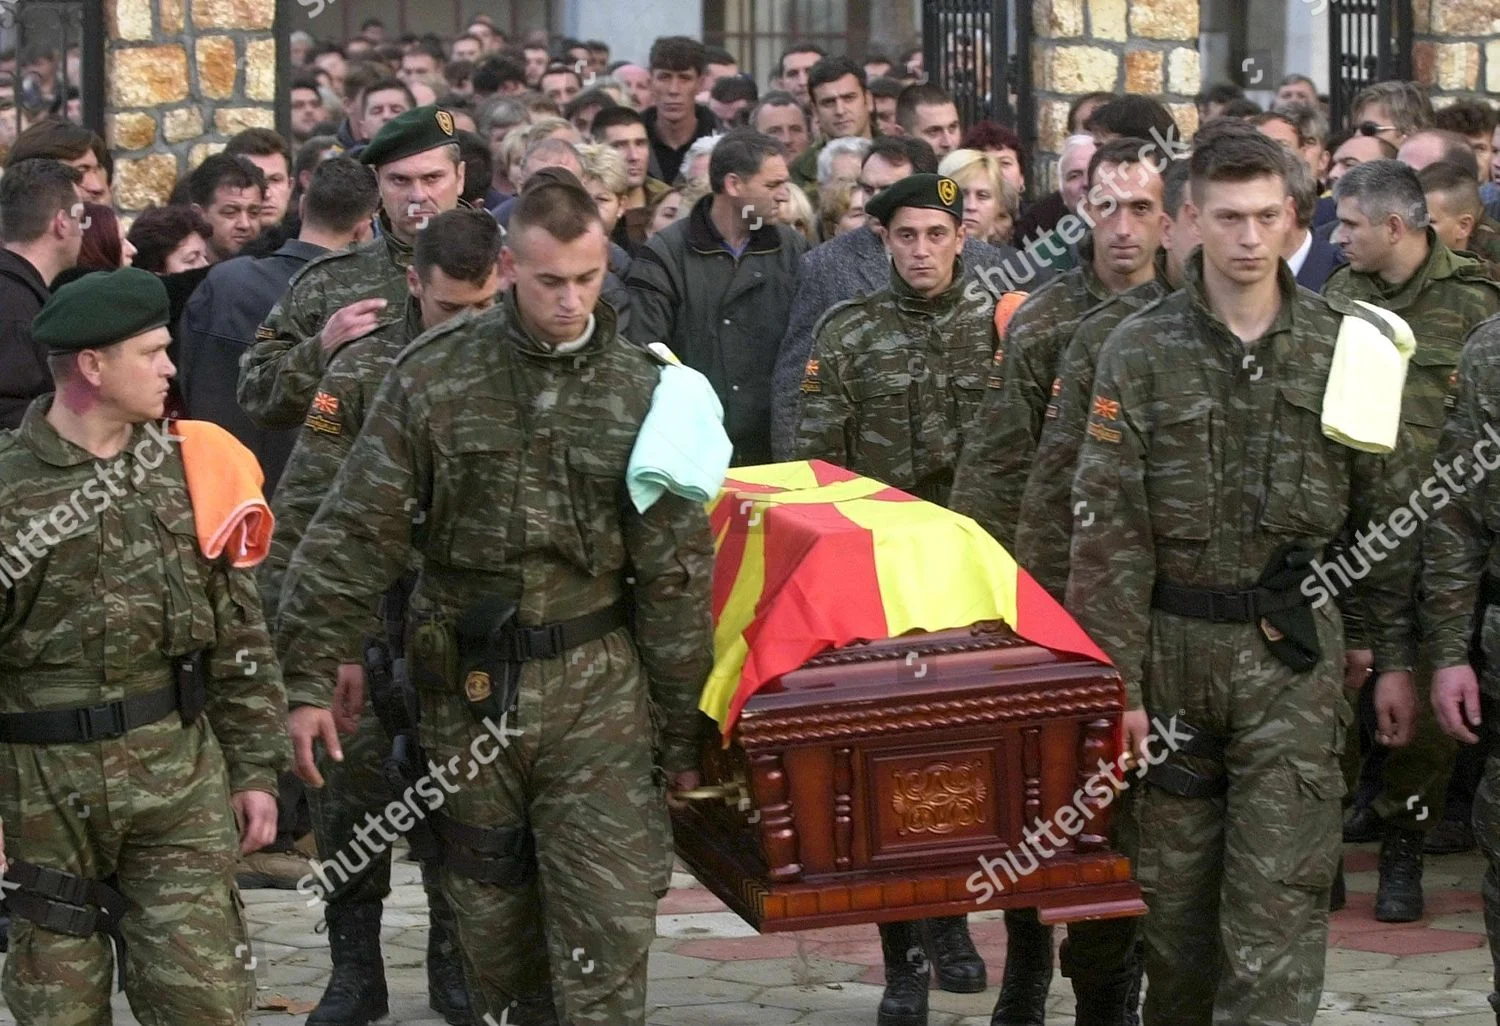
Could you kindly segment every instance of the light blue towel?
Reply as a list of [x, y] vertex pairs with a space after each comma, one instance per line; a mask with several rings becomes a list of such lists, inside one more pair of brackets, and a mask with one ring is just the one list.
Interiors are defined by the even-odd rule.
[[704, 504], [717, 495], [728, 470], [733, 447], [722, 426], [723, 408], [706, 376], [681, 364], [665, 346], [653, 345], [652, 350], [666, 362], [654, 391], [651, 407], [642, 424], [628, 464], [627, 482], [632, 501], [639, 512], [645, 513], [666, 491]]

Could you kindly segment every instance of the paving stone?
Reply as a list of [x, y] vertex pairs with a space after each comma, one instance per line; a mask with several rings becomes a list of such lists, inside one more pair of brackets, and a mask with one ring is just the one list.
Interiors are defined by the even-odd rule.
[[731, 982], [753, 983], [758, 981], [736, 979], [732, 977], [715, 973], [720, 964], [709, 960], [684, 956], [673, 952], [654, 952], [649, 959], [649, 979], [687, 978], [714, 975]]
[[[787, 957], [775, 959], [760, 959], [717, 964], [697, 959], [683, 960], [708, 966], [707, 972], [720, 979], [768, 987], [786, 986], [807, 987], [851, 982], [862, 974], [864, 967], [854, 964], [820, 957], [808, 958]], [[656, 975], [656, 957], [652, 958], [652, 976]]]
[[775, 1007], [809, 1010], [863, 1008], [868, 1020], [872, 1021], [883, 992], [883, 987], [864, 983], [837, 983], [813, 987], [796, 987], [792, 986], [772, 987], [762, 990], [757, 997], [757, 1001]]
[[1448, 979], [1440, 973], [1392, 970], [1368, 971], [1356, 971], [1326, 974], [1324, 986], [1327, 991], [1372, 995], [1405, 992], [1416, 990], [1436, 990], [1447, 989]]
[[800, 1021], [801, 1011], [749, 1003], [732, 1003], [709, 1006], [697, 1006], [659, 1010], [650, 1017], [650, 1023], [660, 1026], [782, 1026]]
[[1379, 1013], [1403, 1015], [1420, 1022], [1439, 1019], [1448, 1015], [1490, 1008], [1485, 995], [1470, 991], [1450, 989], [1435, 991], [1419, 991], [1400, 993], [1389, 993], [1370, 998], [1369, 1006]]
[[1413, 955], [1399, 958], [1393, 968], [1404, 970], [1435, 972], [1456, 976], [1485, 972], [1491, 970], [1492, 962], [1486, 947], [1482, 945], [1470, 949], [1438, 953]]
[[648, 1001], [652, 1004], [664, 1008], [678, 1008], [688, 1005], [706, 1005], [722, 1003], [745, 1002], [758, 995], [760, 988], [708, 978], [650, 980], [648, 984]]
[[736, 914], [728, 911], [719, 913], [704, 913], [658, 916], [657, 933], [662, 936], [693, 938], [735, 938], [760, 936], [753, 928]]

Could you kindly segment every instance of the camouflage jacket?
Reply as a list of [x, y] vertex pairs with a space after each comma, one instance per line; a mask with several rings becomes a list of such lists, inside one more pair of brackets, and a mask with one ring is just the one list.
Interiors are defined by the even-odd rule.
[[815, 330], [813, 354], [807, 365], [795, 450], [797, 459], [823, 459], [941, 504], [946, 503], [966, 431], [980, 405], [986, 373], [995, 353], [994, 299], [986, 289], [966, 280], [958, 259], [953, 283], [942, 293], [930, 299], [917, 294], [893, 269], [889, 289], [832, 307]]
[[534, 625], [570, 619], [605, 608], [630, 591], [634, 630], [662, 735], [662, 763], [669, 771], [697, 766], [697, 703], [713, 657], [710, 612], [712, 541], [703, 506], [670, 494], [639, 515], [625, 493], [625, 469], [660, 373], [655, 357], [617, 337], [614, 311], [601, 302], [593, 336], [576, 352], [560, 353], [531, 337], [520, 324], [513, 291], [489, 311], [449, 322], [424, 334], [403, 352], [386, 378], [332, 490], [311, 522], [286, 572], [276, 627], [291, 703], [329, 706], [336, 664], [355, 651], [362, 631], [372, 624], [380, 594], [409, 568], [413, 549], [422, 561], [410, 608], [413, 617], [455, 617], [485, 594], [518, 601], [520, 624]]
[[[1280, 267], [1281, 308], [1264, 337], [1245, 344], [1210, 310], [1202, 285], [1202, 250], [1189, 260], [1184, 287], [1121, 325], [1109, 336], [1101, 355], [1072, 497], [1075, 517], [1066, 605], [1111, 658], [1124, 680], [1132, 709], [1141, 706], [1141, 685], [1151, 653], [1152, 591], [1158, 578], [1189, 587], [1242, 588], [1254, 585], [1279, 546], [1294, 540], [1322, 550], [1347, 524], [1381, 524], [1408, 499], [1417, 479], [1415, 448], [1405, 436], [1389, 458], [1360, 453], [1323, 436], [1320, 411], [1341, 318], [1322, 297], [1298, 288], [1284, 261]], [[1377, 667], [1411, 667], [1415, 544], [1398, 545], [1352, 586], [1370, 611]], [[1333, 614], [1323, 613], [1335, 643], [1342, 645]], [[1324, 646], [1323, 666], [1342, 656]], [[1327, 600], [1315, 592], [1307, 596], [1319, 607]]]
[[1070, 502], [1078, 456], [1085, 434], [1098, 357], [1109, 335], [1125, 319], [1169, 294], [1163, 276], [1112, 297], [1084, 316], [1062, 356], [1052, 390], [1054, 396], [1045, 411], [1041, 434], [1027, 479], [1016, 528], [1014, 556], [1041, 586], [1061, 602], [1066, 590], [1073, 521]]
[[137, 426], [121, 455], [104, 461], [63, 439], [44, 418], [53, 400], [49, 394], [32, 403], [20, 427], [0, 436], [0, 711], [15, 712], [98, 705], [171, 685], [174, 657], [207, 648], [207, 720], [225, 755], [231, 792], [254, 789], [276, 794], [278, 773], [290, 763], [285, 696], [251, 572], [201, 555], [179, 452], [161, 422]]
[[1489, 272], [1500, 265], [1500, 224], [1486, 214], [1476, 224], [1468, 241], [1468, 246], [1465, 252], [1474, 255]]
[[274, 622], [283, 577], [290, 558], [348, 456], [381, 383], [406, 345], [422, 333], [420, 307], [411, 297], [370, 334], [341, 347], [334, 354], [314, 396], [272, 502], [276, 522], [270, 554], [260, 568], [258, 578], [268, 619]]
[[[1429, 491], [1425, 484], [1422, 493], [1431, 499], [1432, 516], [1425, 521], [1422, 537], [1421, 618], [1425, 659], [1436, 669], [1469, 662], [1469, 648], [1481, 574], [1500, 577], [1500, 550], [1494, 545], [1500, 525], [1500, 489], [1492, 472], [1500, 467], [1500, 318], [1494, 318], [1473, 330], [1459, 363], [1456, 407], [1444, 427], [1436, 457], [1438, 467], [1448, 472], [1448, 480]], [[1500, 697], [1493, 668], [1486, 676], [1485, 691], [1494, 697]], [[1455, 488], [1447, 483], [1455, 480], [1465, 482]]]
[[328, 363], [320, 339], [321, 331], [335, 312], [354, 302], [374, 297], [388, 300], [388, 310], [401, 310], [408, 294], [406, 271], [412, 260], [412, 248], [391, 233], [388, 219], [381, 213], [382, 235], [356, 248], [332, 252], [310, 262], [291, 279], [287, 291], [258, 330], [254, 344], [241, 362], [237, 397], [246, 414], [266, 428], [294, 428], [303, 420]]
[[1024, 487], [1056, 376], [1058, 363], [1080, 320], [1088, 311], [1112, 295], [1093, 269], [1092, 236], [1080, 242], [1080, 265], [1037, 290], [1018, 308], [997, 348], [981, 409], [961, 458], [952, 492], [951, 505], [954, 510], [971, 517], [1008, 549], [1012, 548]]

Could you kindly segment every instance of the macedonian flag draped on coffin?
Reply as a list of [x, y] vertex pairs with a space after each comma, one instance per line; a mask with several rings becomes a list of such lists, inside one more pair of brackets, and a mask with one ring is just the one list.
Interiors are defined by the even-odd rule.
[[1028, 642], [1109, 662], [1066, 612], [1018, 566], [1006, 550], [971, 519], [819, 460], [733, 469], [709, 509], [716, 550], [714, 584], [715, 662], [699, 708], [718, 722], [726, 738], [746, 701], [760, 688], [823, 651], [859, 641], [895, 637], [914, 630], [935, 631], [1001, 619]]

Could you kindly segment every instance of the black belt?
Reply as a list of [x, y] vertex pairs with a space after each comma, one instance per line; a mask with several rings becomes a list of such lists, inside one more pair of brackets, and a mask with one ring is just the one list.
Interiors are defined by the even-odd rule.
[[1154, 608], [1172, 614], [1215, 623], [1257, 623], [1266, 615], [1309, 604], [1311, 600], [1299, 590], [1279, 591], [1259, 587], [1237, 590], [1178, 585], [1158, 578], [1153, 588], [1152, 603]]
[[625, 600], [621, 599], [610, 606], [576, 618], [533, 627], [509, 625], [499, 631], [493, 654], [501, 659], [516, 662], [555, 658], [574, 648], [603, 637], [615, 630], [628, 624], [628, 610]]
[[178, 685], [170, 686], [117, 701], [92, 706], [30, 712], [0, 714], [0, 742], [48, 745], [97, 741], [123, 736], [127, 731], [160, 720], [181, 708]]
[[534, 877], [536, 869], [535, 841], [532, 833], [526, 825], [491, 828], [483, 828], [464, 823], [433, 809], [430, 819], [442, 850], [440, 861], [446, 868], [463, 877], [494, 886], [513, 888], [526, 884]]
[[96, 933], [103, 933], [111, 937], [116, 947], [118, 985], [123, 989], [125, 980], [125, 942], [120, 930], [120, 922], [127, 909], [126, 899], [117, 890], [101, 882], [11, 857], [7, 864], [5, 880], [18, 888], [6, 888], [6, 905], [12, 912], [50, 931], [76, 937], [88, 937]]

